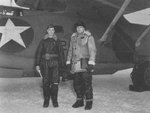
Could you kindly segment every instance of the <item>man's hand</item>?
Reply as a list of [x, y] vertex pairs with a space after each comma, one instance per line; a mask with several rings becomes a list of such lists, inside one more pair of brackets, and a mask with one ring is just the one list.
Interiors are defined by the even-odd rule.
[[36, 66], [36, 71], [38, 72], [40, 70], [40, 66]]
[[68, 76], [66, 70], [62, 72], [61, 71], [62, 77], [62, 82], [64, 82], [68, 81]]
[[41, 73], [40, 66], [36, 66], [36, 70], [39, 74], [42, 79], [43, 77]]
[[71, 68], [71, 64], [67, 64], [66, 67], [67, 67], [67, 71], [70, 72]]
[[88, 69], [86, 69], [90, 72], [93, 72], [94, 70], [94, 65], [90, 64], [88, 64]]
[[62, 82], [64, 82], [68, 81], [68, 78], [66, 77], [62, 77]]

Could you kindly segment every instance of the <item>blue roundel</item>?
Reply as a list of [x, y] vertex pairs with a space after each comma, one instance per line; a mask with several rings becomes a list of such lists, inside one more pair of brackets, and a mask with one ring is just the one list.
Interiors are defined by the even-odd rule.
[[27, 48], [28, 48], [31, 43], [33, 39], [34, 33], [32, 28], [30, 24], [29, 24], [23, 20], [18, 19], [14, 18], [1, 18], [0, 21], [0, 50], [6, 52], [14, 53], [15, 52], [19, 52]]

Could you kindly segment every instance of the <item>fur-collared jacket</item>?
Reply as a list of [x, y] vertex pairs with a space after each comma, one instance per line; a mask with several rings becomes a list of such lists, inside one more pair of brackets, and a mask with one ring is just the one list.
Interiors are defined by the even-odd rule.
[[[53, 55], [58, 55], [59, 68], [63, 68], [65, 65], [65, 61], [64, 50], [61, 44], [61, 42], [57, 37], [55, 34], [52, 38], [47, 37], [49, 36], [48, 35], [47, 33], [41, 41], [37, 49], [36, 55], [36, 59], [35, 64], [36, 66], [40, 66], [40, 65], [44, 59], [44, 57], [46, 54]], [[50, 60], [48, 60], [51, 62], [54, 62]]]
[[95, 65], [96, 49], [94, 38], [89, 31], [84, 31], [84, 33], [80, 34], [76, 32], [77, 33], [73, 33], [71, 37], [69, 51], [68, 49], [67, 62], [65, 63], [70, 64], [72, 64], [71, 72], [73, 73], [77, 72], [81, 72], [86, 71], [85, 69], [81, 69], [81, 60], [82, 58], [86, 58], [89, 59], [88, 63], [94, 65]]

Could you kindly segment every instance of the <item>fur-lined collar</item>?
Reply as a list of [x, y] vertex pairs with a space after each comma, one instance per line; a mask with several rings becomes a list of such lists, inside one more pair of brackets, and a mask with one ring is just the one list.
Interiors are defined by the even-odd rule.
[[[91, 36], [91, 35], [90, 31], [86, 30], [86, 32], [85, 30], [83, 34], [86, 35]], [[72, 36], [73, 37], [77, 35], [78, 35], [77, 31], [76, 33], [73, 33]]]
[[[55, 40], [57, 40], [58, 39], [56, 35], [54, 34], [52, 38]], [[50, 37], [48, 35], [47, 33], [44, 37], [44, 40]]]

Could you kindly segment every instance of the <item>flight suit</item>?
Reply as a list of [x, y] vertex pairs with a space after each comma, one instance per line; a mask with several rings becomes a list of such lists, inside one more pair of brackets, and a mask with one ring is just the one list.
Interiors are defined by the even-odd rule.
[[63, 68], [65, 64], [64, 57], [63, 49], [61, 45], [61, 43], [59, 39], [58, 40], [55, 34], [53, 38], [48, 38], [46, 35], [44, 39], [42, 39], [38, 47], [36, 55], [36, 65], [39, 65], [40, 67], [41, 72], [43, 77], [43, 90], [44, 100], [47, 102], [49, 102], [50, 96], [51, 96], [53, 104], [57, 104], [58, 87], [59, 79], [60, 79], [59, 72], [59, 68]]
[[96, 48], [93, 36], [91, 34], [89, 31], [85, 31], [83, 34], [73, 33], [72, 37], [71, 35], [70, 46], [68, 51], [67, 62], [65, 63], [70, 63], [71, 65], [71, 73], [75, 74], [74, 75], [74, 81], [73, 83], [74, 89], [77, 95], [77, 100], [84, 100], [82, 99], [86, 98], [86, 101], [92, 101], [93, 97], [92, 80], [92, 73], [88, 71], [88, 63], [91, 62], [95, 62], [96, 50]]

